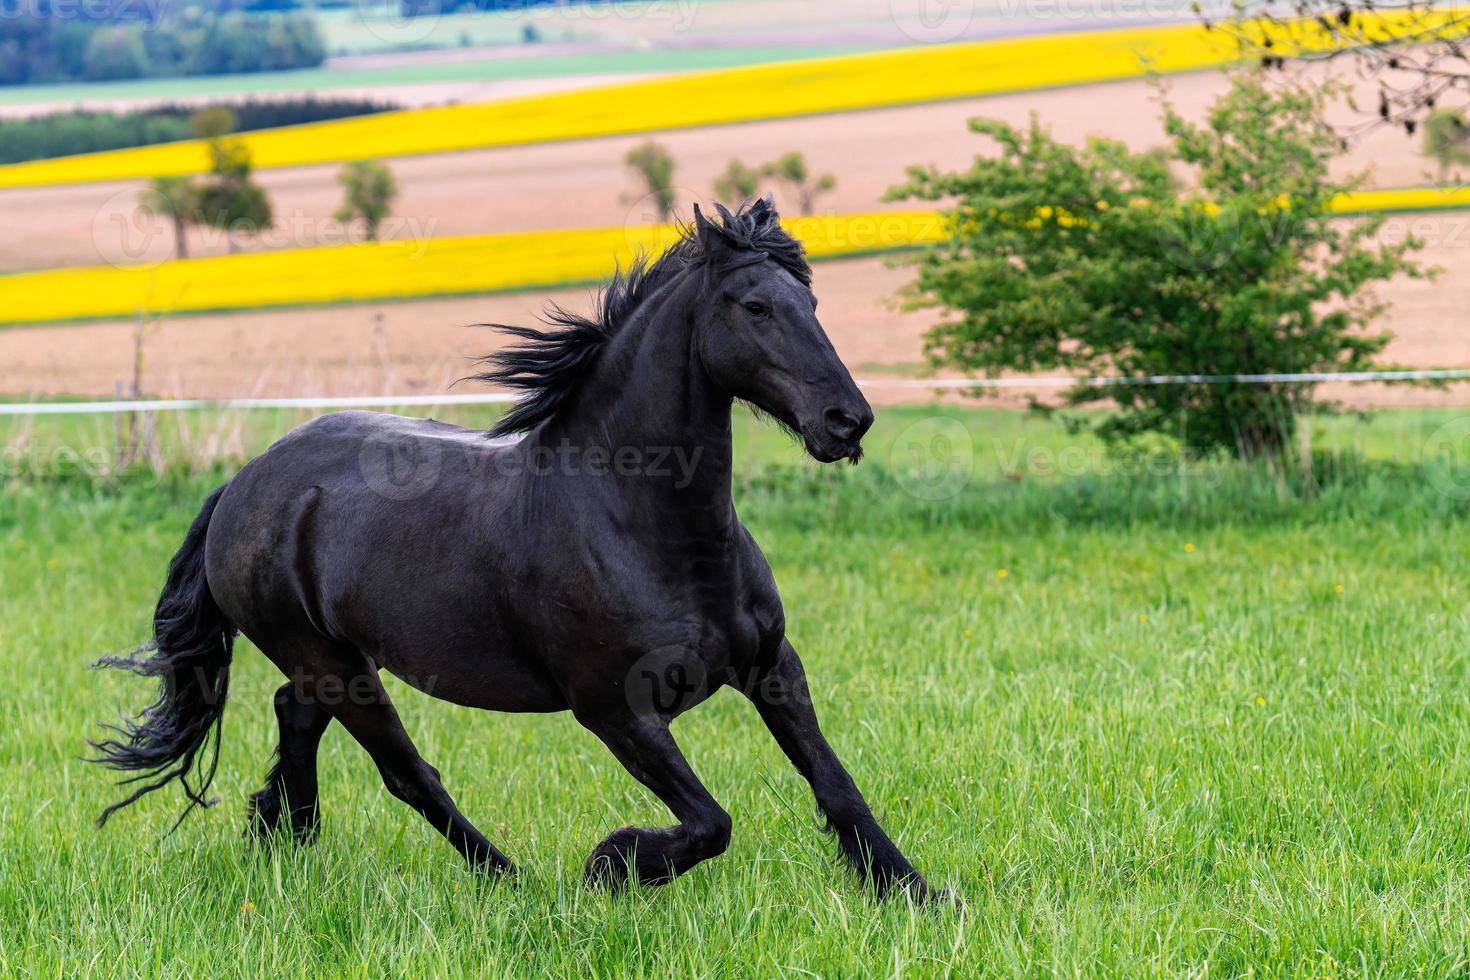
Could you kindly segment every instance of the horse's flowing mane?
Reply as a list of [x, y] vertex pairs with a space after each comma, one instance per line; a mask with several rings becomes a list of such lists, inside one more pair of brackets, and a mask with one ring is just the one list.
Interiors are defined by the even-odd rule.
[[[479, 360], [488, 369], [465, 378], [522, 390], [526, 394], [491, 431], [492, 437], [524, 432], [551, 418], [592, 368], [601, 350], [649, 296], [682, 272], [708, 259], [696, 226], [681, 223], [679, 240], [654, 261], [640, 255], [625, 269], [618, 269], [599, 295], [592, 316], [584, 317], [552, 304], [542, 316], [548, 330], [500, 324], [484, 324], [525, 342], [496, 352]], [[762, 253], [809, 287], [812, 277], [801, 244], [783, 229], [769, 196], [742, 206], [733, 213], [716, 203], [720, 221], [708, 225], [730, 248], [720, 252], [737, 262], [748, 261], [751, 253]]]

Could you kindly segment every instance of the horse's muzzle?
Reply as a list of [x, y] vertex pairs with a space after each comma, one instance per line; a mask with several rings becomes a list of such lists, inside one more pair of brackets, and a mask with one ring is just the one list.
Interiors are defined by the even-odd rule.
[[863, 456], [862, 439], [874, 421], [873, 411], [865, 402], [852, 406], [831, 406], [824, 410], [819, 421], [804, 427], [802, 431], [807, 450], [816, 459], [822, 462], [832, 462], [845, 459], [855, 463]]

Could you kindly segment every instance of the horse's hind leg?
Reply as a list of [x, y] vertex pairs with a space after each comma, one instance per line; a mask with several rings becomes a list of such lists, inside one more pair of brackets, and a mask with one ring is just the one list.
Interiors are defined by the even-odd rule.
[[294, 683], [288, 681], [277, 690], [274, 697], [274, 707], [279, 726], [280, 736], [276, 762], [267, 779], [266, 786], [250, 798], [249, 829], [262, 837], [274, 832], [287, 808], [292, 836], [304, 842], [314, 837], [319, 821], [317, 774], [317, 752], [320, 740], [332, 718], [325, 709], [303, 694]]
[[633, 879], [643, 884], [664, 884], [701, 862], [725, 852], [731, 835], [731, 818], [698, 780], [663, 720], [622, 714], [613, 719], [579, 719], [604, 742], [629, 772], [660, 798], [680, 823], [668, 829], [623, 827], [606, 836], [589, 857], [585, 871], [586, 882], [620, 888]]
[[309, 681], [324, 705], [372, 757], [390, 793], [415, 809], [474, 866], [485, 870], [512, 871], [515, 866], [464, 817], [441, 782], [439, 772], [421, 757], [401, 722], [374, 668], [362, 657], [356, 671], [330, 675], [331, 696], [322, 697], [324, 676]]

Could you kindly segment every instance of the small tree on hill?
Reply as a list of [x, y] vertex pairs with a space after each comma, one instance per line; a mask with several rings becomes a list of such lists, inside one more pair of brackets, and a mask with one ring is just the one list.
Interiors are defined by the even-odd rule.
[[1470, 126], [1461, 110], [1445, 108], [1434, 110], [1424, 120], [1423, 152], [1438, 161], [1438, 177], [1441, 182], [1445, 180], [1451, 167], [1470, 163], [1470, 148], [1466, 148], [1470, 140]]
[[738, 159], [732, 158], [723, 173], [715, 179], [713, 187], [716, 198], [733, 208], [756, 196], [761, 172], [747, 166]]
[[380, 224], [388, 214], [397, 192], [396, 183], [389, 169], [383, 164], [373, 159], [348, 163], [339, 174], [338, 179], [345, 189], [344, 201], [334, 214], [338, 221], [346, 223], [361, 219], [364, 225], [366, 238], [370, 241], [377, 241]]
[[167, 176], [154, 179], [140, 194], [140, 206], [146, 211], [171, 221], [174, 229], [175, 258], [184, 259], [188, 257], [186, 228], [198, 220], [199, 210], [199, 198], [198, 189], [190, 178], [182, 176]]
[[200, 137], [208, 140], [211, 159], [211, 171], [197, 189], [198, 213], [201, 223], [223, 230], [226, 234], [230, 252], [238, 251], [238, 235], [257, 234], [273, 226], [273, 212], [265, 191], [252, 178], [253, 167], [248, 149], [241, 140], [228, 135], [234, 128], [234, 114], [225, 108], [216, 107], [197, 112], [191, 120], [191, 126]]
[[[908, 183], [891, 191], [890, 198], [954, 199], [948, 240], [922, 256], [912, 298], [916, 305], [943, 307], [950, 314], [926, 336], [933, 362], [971, 372], [1063, 370], [1138, 378], [1154, 375], [1226, 375], [1371, 369], [1390, 336], [1370, 329], [1384, 307], [1373, 299], [1372, 285], [1399, 274], [1426, 275], [1408, 256], [1420, 243], [1375, 244], [1372, 238], [1382, 219], [1347, 220], [1331, 208], [1334, 197], [1359, 183], [1333, 179], [1327, 166], [1341, 143], [1322, 122], [1323, 94], [1307, 88], [1268, 89], [1256, 74], [1240, 74], [1199, 126], [1165, 105], [1163, 119], [1173, 161], [1198, 175], [1195, 190], [1173, 191], [1168, 162], [1097, 137], [1081, 148], [1059, 143], [1034, 121], [1025, 131], [993, 120], [973, 120], [970, 128], [998, 142], [1000, 151], [957, 173], [912, 167]], [[1104, 438], [1157, 430], [1178, 437], [1192, 448], [1230, 447], [1249, 459], [1289, 446], [1297, 415], [1313, 407], [1313, 384], [1202, 383], [1073, 388], [1065, 396], [1073, 406], [1112, 398], [1122, 411], [1095, 420]]]
[[813, 178], [802, 153], [793, 150], [762, 166], [762, 174], [788, 182], [795, 194], [800, 213], [807, 216], [813, 213], [817, 196], [836, 187], [836, 178], [831, 172]]
[[672, 220], [675, 201], [675, 193], [673, 183], [674, 161], [666, 148], [656, 142], [648, 141], [630, 150], [625, 159], [626, 164], [635, 172], [646, 186], [648, 195], [652, 197], [662, 222]]

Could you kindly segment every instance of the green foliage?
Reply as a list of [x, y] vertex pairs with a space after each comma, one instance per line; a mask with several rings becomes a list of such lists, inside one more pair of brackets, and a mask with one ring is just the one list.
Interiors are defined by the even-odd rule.
[[1423, 125], [1423, 153], [1435, 159], [1439, 166], [1439, 179], [1443, 182], [1452, 166], [1470, 163], [1470, 126], [1462, 110], [1454, 108], [1441, 108], [1433, 111], [1425, 118]]
[[806, 216], [813, 213], [817, 196], [836, 187], [836, 177], [829, 172], [816, 177], [811, 175], [803, 154], [797, 151], [791, 151], [762, 166], [761, 173], [784, 181], [789, 184], [796, 198], [800, 213]]
[[[1324, 94], [1305, 88], [1268, 89], [1257, 75], [1239, 73], [1199, 126], [1164, 104], [1163, 123], [1171, 142], [1169, 161], [1098, 137], [1079, 148], [1059, 143], [1034, 120], [1024, 131], [994, 120], [972, 120], [971, 129], [996, 141], [1000, 151], [955, 174], [918, 166], [888, 197], [956, 201], [948, 215], [949, 240], [921, 257], [911, 302], [950, 311], [926, 338], [933, 363], [973, 372], [1060, 370], [1131, 377], [1360, 370], [1372, 368], [1390, 335], [1370, 329], [1383, 309], [1371, 287], [1398, 274], [1426, 275], [1408, 256], [1419, 243], [1374, 244], [1381, 219], [1346, 220], [1331, 212], [1331, 200], [1357, 183], [1334, 179], [1327, 166], [1341, 145], [1321, 120]], [[1274, 454], [1289, 443], [1298, 415], [1314, 408], [1314, 385], [1202, 384], [1071, 389], [1066, 397], [1070, 406], [1112, 399], [1124, 410], [1097, 423], [1103, 435], [1116, 439], [1158, 430], [1199, 451], [1230, 447], [1246, 457]], [[1176, 193], [1170, 164], [1194, 172], [1196, 188]]]
[[348, 163], [339, 174], [338, 181], [343, 185], [345, 193], [344, 201], [334, 214], [337, 220], [346, 223], [361, 219], [364, 223], [366, 238], [371, 241], [377, 240], [379, 226], [389, 212], [397, 191], [396, 183], [388, 167], [374, 159]]
[[[164, 6], [158, 20], [128, 19], [113, 23], [50, 15], [29, 2], [0, 13], [0, 85], [81, 80], [121, 80], [150, 77], [268, 71], [320, 66], [325, 57], [324, 44], [313, 16], [303, 12], [250, 13], [239, 11], [213, 12], [192, 5], [176, 11]], [[131, 7], [132, 12], [142, 11], [142, 4]]]
[[672, 220], [675, 194], [673, 184], [674, 162], [666, 147], [652, 141], [648, 141], [630, 150], [625, 159], [626, 164], [640, 179], [646, 188], [646, 193], [652, 197], [662, 222]]
[[733, 158], [728, 163], [726, 169], [714, 182], [714, 192], [717, 199], [731, 207], [735, 207], [756, 196], [760, 178], [762, 174], [760, 170], [748, 167], [740, 160]]
[[191, 178], [184, 176], [166, 176], [153, 179], [147, 188], [140, 192], [140, 206], [147, 211], [169, 219], [173, 224], [175, 239], [175, 257], [181, 259], [188, 258], [186, 234], [187, 226], [199, 220], [201, 205], [199, 190]]
[[[12, 119], [0, 119], [0, 164], [169, 142], [190, 138], [189, 116], [197, 109], [180, 105], [164, 105], [128, 112], [69, 111]], [[234, 130], [239, 132], [374, 113], [394, 108], [389, 104], [372, 100], [310, 97], [300, 99], [248, 101], [231, 106], [238, 120]]]
[[111, 81], [138, 78], [145, 73], [147, 61], [141, 32], [121, 26], [114, 26], [98, 30], [92, 34], [88, 42], [83, 60], [83, 76], [90, 81]]

